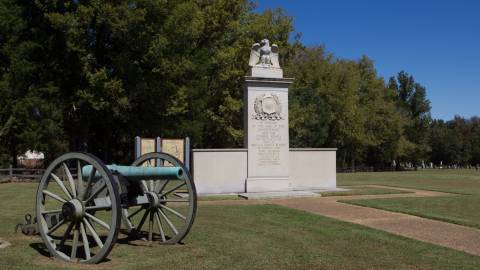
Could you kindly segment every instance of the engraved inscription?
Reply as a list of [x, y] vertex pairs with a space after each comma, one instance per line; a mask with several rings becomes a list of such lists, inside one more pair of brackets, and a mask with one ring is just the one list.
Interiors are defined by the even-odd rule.
[[258, 158], [257, 163], [258, 166], [272, 166], [281, 165], [280, 160], [280, 156], [281, 148], [286, 146], [282, 141], [282, 136], [279, 131], [284, 128], [284, 124], [278, 122], [262, 121], [257, 123], [253, 127], [257, 129], [257, 133], [255, 137], [255, 142], [251, 145], [256, 149]]

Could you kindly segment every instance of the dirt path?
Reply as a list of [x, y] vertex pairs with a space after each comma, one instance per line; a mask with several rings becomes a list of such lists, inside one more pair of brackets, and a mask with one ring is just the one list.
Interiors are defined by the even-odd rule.
[[424, 197], [447, 196], [458, 196], [454, 194], [440, 192], [379, 186], [370, 186], [377, 187], [410, 191], [413, 193], [374, 195], [334, 196], [328, 197], [306, 198], [279, 199], [273, 200], [254, 200], [222, 201], [201, 202], [200, 205], [218, 204], [227, 205], [259, 204], [272, 203], [296, 209], [310, 212], [349, 222], [358, 224], [414, 239], [447, 247], [480, 256], [480, 230], [473, 228], [419, 217], [405, 214], [370, 208], [341, 203], [337, 200], [375, 199], [381, 198]]

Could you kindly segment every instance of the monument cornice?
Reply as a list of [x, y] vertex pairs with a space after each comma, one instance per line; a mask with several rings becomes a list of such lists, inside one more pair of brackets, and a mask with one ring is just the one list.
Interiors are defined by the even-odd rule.
[[311, 151], [315, 152], [322, 151], [336, 151], [339, 149], [337, 148], [289, 148], [289, 151]]
[[248, 76], [244, 76], [245, 80], [245, 82], [264, 83], [274, 83], [287, 84], [291, 84], [294, 82], [294, 78], [274, 78], [258, 77]]

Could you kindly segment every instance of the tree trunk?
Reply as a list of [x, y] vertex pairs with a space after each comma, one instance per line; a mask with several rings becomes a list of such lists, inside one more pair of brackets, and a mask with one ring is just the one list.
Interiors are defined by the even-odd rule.
[[353, 153], [351, 156], [351, 166], [354, 173], [355, 171], [355, 159]]
[[18, 154], [16, 150], [12, 150], [11, 153], [11, 164], [12, 164], [14, 168], [18, 167], [18, 163], [17, 156]]

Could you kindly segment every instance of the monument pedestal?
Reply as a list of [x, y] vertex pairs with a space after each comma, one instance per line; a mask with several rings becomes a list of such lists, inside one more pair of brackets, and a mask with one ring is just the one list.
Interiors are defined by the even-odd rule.
[[[262, 77], [258, 77], [246, 76], [245, 81], [244, 98], [246, 106], [244, 119], [246, 128], [245, 144], [248, 149], [248, 169], [245, 187], [247, 192], [288, 191], [294, 189], [289, 178], [289, 142], [288, 113], [288, 87], [294, 80], [288, 78]], [[268, 73], [269, 69], [265, 69], [264, 75], [281, 76], [277, 69], [272, 70], [276, 72]]]
[[292, 191], [292, 184], [288, 177], [286, 178], [247, 178], [246, 183], [246, 192], [262, 192], [283, 191]]

